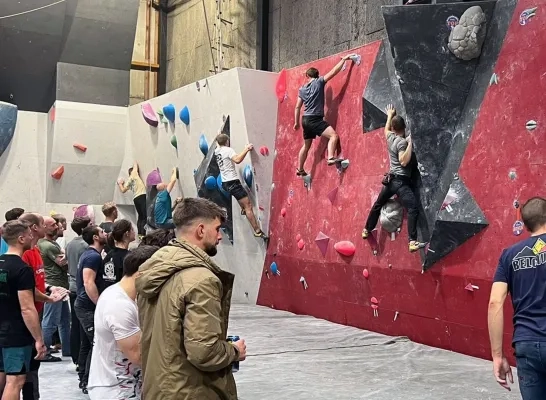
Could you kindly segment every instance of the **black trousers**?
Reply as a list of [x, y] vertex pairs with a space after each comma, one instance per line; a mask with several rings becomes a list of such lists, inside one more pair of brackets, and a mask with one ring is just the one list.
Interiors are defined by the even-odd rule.
[[80, 338], [81, 336], [81, 344], [78, 361], [79, 373], [80, 380], [84, 386], [87, 386], [89, 375], [94, 339], [94, 311], [88, 310], [84, 308], [78, 307], [78, 303], [76, 301], [75, 307], [75, 311], [81, 325]]
[[419, 212], [417, 200], [412, 185], [410, 178], [394, 175], [391, 179], [388, 185], [384, 185], [379, 195], [370, 212], [366, 222], [365, 229], [371, 232], [376, 226], [381, 213], [381, 209], [393, 195], [397, 194], [408, 215], [408, 230], [409, 240], [412, 241], [417, 240], [417, 224]]
[[146, 200], [146, 194], [142, 194], [134, 198], [134, 202], [135, 208], [137, 212], [137, 230], [139, 235], [146, 235], [145, 226], [147, 221]]
[[77, 292], [70, 292], [71, 319], [70, 339], [70, 343], [71, 357], [74, 364], [78, 364], [78, 360], [80, 351], [80, 335], [81, 325], [76, 315], [75, 310], [75, 301], [77, 296]]

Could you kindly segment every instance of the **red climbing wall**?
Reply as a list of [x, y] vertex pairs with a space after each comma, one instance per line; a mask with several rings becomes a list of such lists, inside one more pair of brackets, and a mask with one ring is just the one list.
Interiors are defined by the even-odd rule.
[[[546, 184], [541, 178], [546, 158], [544, 147], [546, 131], [546, 103], [540, 99], [546, 91], [546, 74], [543, 66], [546, 61], [546, 16], [542, 12], [523, 28], [517, 21], [522, 10], [533, 6], [530, 1], [519, 1], [495, 69], [500, 83], [488, 88], [468, 147], [459, 172], [488, 219], [490, 226], [435, 265], [429, 272], [422, 274], [419, 254], [408, 254], [406, 225], [393, 242], [387, 232], [380, 235], [380, 256], [373, 256], [369, 245], [359, 237], [367, 214], [381, 187], [381, 176], [389, 168], [383, 130], [362, 134], [362, 97], [379, 45], [379, 41], [354, 50], [362, 56], [362, 64], [342, 72], [327, 85], [327, 119], [340, 135], [344, 157], [350, 159], [350, 166], [343, 175], [338, 175], [335, 167], [327, 167], [324, 158], [325, 142], [315, 141], [305, 166], [314, 178], [309, 192], [295, 175], [298, 151], [302, 143], [302, 132], [293, 130], [294, 108], [298, 87], [305, 82], [304, 70], [313, 65], [323, 74], [340, 59], [337, 55], [287, 71], [287, 99], [280, 103], [274, 168], [271, 217], [271, 240], [264, 268], [258, 301], [262, 305], [317, 317], [391, 335], [404, 335], [415, 341], [487, 359], [490, 353], [487, 330], [487, 306], [492, 278], [501, 250], [519, 239], [511, 233], [516, 214], [511, 205], [516, 198], [522, 201], [534, 195], [544, 195]], [[333, 248], [335, 242], [350, 240], [357, 246], [353, 259], [340, 256]], [[505, 349], [511, 355], [511, 306], [506, 306]], [[324, 257], [314, 241], [320, 231], [331, 238]], [[372, 295], [379, 300], [378, 316], [374, 318], [370, 303]], [[265, 274], [273, 260], [277, 263], [280, 275]], [[524, 127], [530, 119], [538, 121], [538, 128], [530, 133]], [[328, 192], [339, 187], [334, 205], [328, 198]], [[295, 240], [299, 233], [306, 246], [300, 251]], [[464, 289], [469, 282], [480, 288], [472, 293]], [[364, 267], [369, 270], [369, 280], [361, 275]], [[309, 286], [306, 291], [300, 282], [302, 275]], [[283, 208], [287, 211], [285, 217], [280, 216]], [[515, 170], [516, 179], [508, 177]]]

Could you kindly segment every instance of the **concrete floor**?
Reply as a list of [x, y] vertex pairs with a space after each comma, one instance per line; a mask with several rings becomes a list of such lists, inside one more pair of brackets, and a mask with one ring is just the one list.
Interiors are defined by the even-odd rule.
[[[510, 393], [499, 387], [492, 377], [492, 367], [490, 362], [413, 343], [406, 338], [395, 338], [332, 323], [317, 319], [254, 306], [233, 305], [229, 333], [247, 339], [248, 359], [240, 365], [240, 371], [235, 374], [240, 400], [289, 400], [326, 399], [420, 400], [487, 400], [514, 400], [520, 398], [517, 383]], [[43, 364], [40, 373], [42, 399], [68, 400], [88, 399], [77, 389], [77, 374], [69, 359], [62, 363]]]

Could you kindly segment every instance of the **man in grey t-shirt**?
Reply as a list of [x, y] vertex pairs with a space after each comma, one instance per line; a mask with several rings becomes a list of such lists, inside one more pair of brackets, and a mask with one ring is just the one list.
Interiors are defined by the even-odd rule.
[[382, 208], [392, 196], [397, 195], [403, 206], [407, 209], [408, 219], [409, 251], [414, 252], [424, 247], [425, 243], [417, 241], [417, 223], [419, 212], [417, 199], [413, 191], [411, 176], [412, 142], [410, 136], [406, 137], [405, 132], [406, 125], [403, 118], [396, 115], [396, 111], [392, 105], [386, 107], [387, 121], [385, 127], [385, 132], [390, 162], [390, 168], [388, 176], [388, 182], [384, 182], [384, 185], [379, 195], [370, 212], [364, 229], [361, 236], [366, 239], [377, 224]]
[[319, 76], [319, 71], [315, 68], [309, 68], [306, 73], [308, 82], [299, 89], [299, 94], [295, 109], [295, 117], [294, 130], [298, 130], [300, 126], [300, 114], [302, 106], [305, 106], [302, 121], [304, 143], [299, 153], [297, 175], [302, 177], [307, 175], [304, 166], [308, 153], [313, 141], [317, 137], [324, 137], [329, 139], [327, 165], [333, 165], [340, 160], [337, 156], [339, 138], [334, 129], [325, 121], [324, 116], [325, 97], [324, 90], [326, 83], [339, 73], [342, 69], [344, 64], [347, 60], [352, 60], [353, 54], [344, 56], [341, 60], [330, 72], [323, 76]]

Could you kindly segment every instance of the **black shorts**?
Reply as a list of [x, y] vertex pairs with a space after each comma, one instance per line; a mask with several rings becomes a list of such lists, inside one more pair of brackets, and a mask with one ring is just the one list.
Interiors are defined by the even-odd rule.
[[228, 181], [226, 182], [222, 182], [222, 188], [229, 193], [238, 200], [240, 200], [246, 197], [248, 197], [248, 195], [246, 191], [243, 187], [239, 179], [236, 180]]
[[330, 126], [324, 119], [324, 117], [320, 116], [303, 116], [302, 120], [303, 134], [304, 139], [314, 139], [321, 136], [324, 131]]

